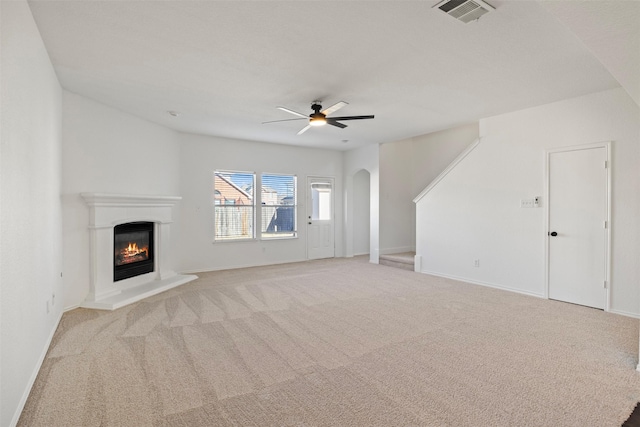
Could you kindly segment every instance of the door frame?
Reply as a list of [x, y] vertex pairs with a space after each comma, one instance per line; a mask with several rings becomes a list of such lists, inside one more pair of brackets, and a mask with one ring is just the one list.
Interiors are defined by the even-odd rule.
[[313, 208], [310, 202], [311, 197], [310, 190], [312, 180], [330, 180], [332, 185], [331, 200], [331, 210], [333, 225], [333, 241], [334, 257], [335, 259], [336, 243], [336, 202], [335, 204], [336, 181], [335, 177], [331, 176], [307, 175], [306, 179], [305, 200], [306, 207], [305, 212], [305, 221], [306, 227], [305, 231], [306, 239], [306, 259], [310, 261], [309, 252], [309, 216]]
[[545, 258], [545, 277], [544, 298], [549, 299], [549, 260], [550, 256], [549, 243], [550, 206], [549, 199], [551, 182], [550, 181], [550, 156], [555, 153], [577, 151], [600, 148], [604, 148], [606, 155], [606, 185], [607, 189], [606, 212], [605, 253], [605, 265], [606, 297], [604, 307], [604, 311], [610, 311], [611, 282], [611, 231], [612, 227], [611, 216], [611, 178], [612, 174], [611, 149], [611, 141], [586, 144], [549, 149], [545, 151], [545, 193], [544, 197], [545, 203], [544, 229], [546, 234], [544, 238]]

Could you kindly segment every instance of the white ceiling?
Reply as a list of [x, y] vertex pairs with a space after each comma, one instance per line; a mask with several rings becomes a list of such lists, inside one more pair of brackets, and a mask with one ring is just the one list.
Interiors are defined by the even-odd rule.
[[[437, 0], [401, 1], [94, 1], [28, 1], [63, 88], [179, 131], [269, 142], [347, 150], [366, 144], [394, 141], [439, 130], [490, 116], [623, 85], [637, 103], [640, 92], [640, 24], [640, 2], [565, 1], [553, 2], [487, 0], [496, 10], [466, 25], [433, 8]], [[309, 115], [311, 102], [318, 98], [325, 107], [342, 100], [350, 103], [336, 115], [376, 115], [375, 120], [349, 121], [345, 130], [332, 127], [313, 128], [297, 137], [306, 120], [266, 124], [262, 121], [296, 118], [274, 107], [283, 106]], [[168, 110], [180, 111], [180, 117], [170, 117]]]

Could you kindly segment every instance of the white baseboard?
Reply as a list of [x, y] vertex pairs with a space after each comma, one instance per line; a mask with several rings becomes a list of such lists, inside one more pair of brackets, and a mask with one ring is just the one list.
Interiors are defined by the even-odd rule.
[[78, 304], [74, 305], [63, 308], [63, 313], [64, 313], [68, 312], [77, 308], [80, 308], [80, 306], [81, 305]]
[[[309, 261], [306, 259], [298, 259], [296, 260], [290, 260], [279, 262], [270, 263], [244, 264], [229, 266], [220, 266], [207, 268], [203, 268], [191, 270], [184, 270], [179, 274], [191, 274], [204, 273], [214, 271], [232, 270], [237, 269], [246, 268], [267, 266], [284, 264], [302, 262]], [[336, 256], [337, 259], [341, 257]]]
[[52, 341], [54, 335], [60, 323], [64, 311], [62, 311], [57, 318], [48, 338], [34, 370], [30, 378], [27, 386], [21, 398], [15, 413], [10, 424], [10, 427], [15, 427], [18, 422], [35, 381], [44, 361]]
[[609, 313], [620, 315], [633, 318], [640, 319], [640, 314], [636, 313], [633, 313], [620, 310], [609, 310]]
[[422, 256], [420, 255], [415, 255], [414, 260], [414, 271], [417, 272], [421, 272], [422, 268]]
[[[478, 281], [466, 278], [425, 270], [420, 271], [416, 270], [416, 271], [421, 273], [450, 279], [487, 287], [508, 291], [540, 298], [547, 299], [543, 294], [539, 294], [534, 292], [530, 292], [495, 284], [491, 283]], [[640, 314], [619, 310], [608, 310], [609, 313], [620, 315], [637, 319], [640, 319]]]
[[461, 277], [454, 276], [437, 272], [425, 270], [420, 271], [420, 273], [441, 277], [463, 282], [501, 290], [502, 290], [545, 299], [544, 294], [526, 291], [492, 283], [487, 282], [483, 282]]

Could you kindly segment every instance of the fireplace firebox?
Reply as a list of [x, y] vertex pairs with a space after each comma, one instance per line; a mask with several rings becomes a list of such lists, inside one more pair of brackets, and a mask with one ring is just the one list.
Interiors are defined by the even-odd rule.
[[122, 224], [114, 227], [114, 282], [129, 278], [154, 271], [154, 222], [131, 222], [133, 223]]

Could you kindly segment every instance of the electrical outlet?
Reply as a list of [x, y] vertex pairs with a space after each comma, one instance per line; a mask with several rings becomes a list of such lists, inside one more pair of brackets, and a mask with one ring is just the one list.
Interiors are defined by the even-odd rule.
[[481, 260], [478, 259], [474, 260], [474, 267], [480, 267], [480, 261]]
[[51, 306], [55, 305], [55, 295], [56, 297], [55, 293], [52, 293], [51, 305], [53, 305]]
[[50, 302], [48, 299], [46, 302], [46, 313], [49, 314], [50, 312]]

